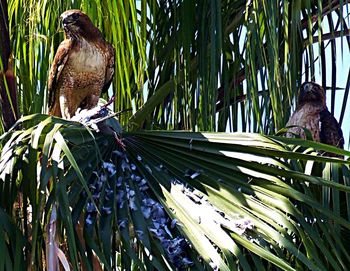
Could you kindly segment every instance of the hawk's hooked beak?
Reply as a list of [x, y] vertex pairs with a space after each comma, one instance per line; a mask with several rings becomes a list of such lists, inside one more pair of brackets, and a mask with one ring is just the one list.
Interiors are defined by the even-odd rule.
[[70, 23], [68, 17], [64, 16], [65, 17], [61, 16], [60, 15], [60, 19], [62, 23], [62, 24], [64, 27], [68, 25]]

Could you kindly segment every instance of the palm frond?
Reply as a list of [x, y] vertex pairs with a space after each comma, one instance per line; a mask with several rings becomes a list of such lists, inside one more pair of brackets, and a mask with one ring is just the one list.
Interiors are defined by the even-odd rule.
[[[348, 162], [338, 159], [316, 156], [315, 152], [309, 149], [304, 153], [293, 151], [291, 142], [285, 143], [285, 139], [273, 138], [251, 134], [204, 134], [160, 132], [149, 132], [129, 135], [126, 140], [132, 162], [145, 174], [152, 189], [160, 202], [167, 207], [171, 216], [177, 219], [180, 230], [189, 239], [193, 246], [210, 266], [225, 270], [236, 270], [239, 266], [245, 270], [255, 269], [266, 265], [268, 261], [284, 270], [293, 270], [297, 267], [318, 270], [330, 269], [342, 270], [349, 259], [346, 242], [342, 243], [340, 236], [333, 236], [335, 228], [343, 227], [344, 232], [348, 230], [350, 225], [347, 219], [342, 218], [336, 214], [336, 205], [344, 207], [342, 199], [333, 197], [331, 206], [321, 204], [316, 200], [320, 198], [322, 189], [329, 189], [330, 193], [348, 193], [350, 189], [345, 184], [342, 174], [338, 175], [338, 183], [306, 174], [311, 162], [313, 169], [325, 164], [342, 165], [344, 173], [348, 171]], [[333, 180], [339, 166], [328, 177]], [[315, 147], [322, 149], [327, 146], [315, 143]], [[344, 154], [343, 150], [332, 150]]]
[[[93, 132], [80, 124], [41, 115], [33, 115], [21, 119], [15, 128], [2, 137], [3, 149], [0, 161], [0, 179], [2, 199], [1, 204], [6, 212], [1, 215], [5, 223], [12, 223], [12, 227], [4, 228], [4, 232], [14, 227], [16, 218], [19, 222], [11, 236], [15, 233], [16, 239], [2, 240], [3, 253], [10, 256], [7, 265], [36, 265], [43, 269], [46, 263], [42, 261], [48, 236], [42, 234], [52, 222], [51, 211], [57, 208], [57, 236], [60, 246], [73, 268], [83, 265], [89, 270], [94, 267], [94, 258], [108, 270], [115, 267], [128, 268], [135, 265], [142, 270], [156, 269], [161, 270], [189, 267], [230, 270], [251, 270], [272, 265], [285, 270], [294, 270], [301, 267], [317, 270], [333, 269], [342, 270], [349, 263], [348, 240], [343, 235], [350, 227], [348, 218], [349, 206], [345, 205], [343, 199], [348, 197], [349, 162], [341, 159], [319, 156], [304, 141], [250, 134], [215, 134], [176, 132], [145, 132], [125, 135], [125, 152], [117, 147], [114, 137]], [[315, 149], [346, 155], [350, 152], [313, 142]], [[21, 258], [12, 253], [20, 245], [24, 245], [26, 253]], [[19, 214], [12, 217], [6, 215], [14, 212]]]

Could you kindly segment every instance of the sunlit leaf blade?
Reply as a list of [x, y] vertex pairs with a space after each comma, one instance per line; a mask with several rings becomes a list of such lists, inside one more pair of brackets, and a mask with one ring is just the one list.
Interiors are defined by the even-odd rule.
[[[341, 238], [331, 237], [324, 224], [333, 221], [345, 231], [350, 230], [350, 223], [342, 218], [338, 217], [335, 205], [329, 207], [323, 206], [315, 200], [318, 190], [324, 186], [334, 193], [341, 191], [350, 192], [349, 188], [341, 184], [335, 184], [319, 177], [303, 174], [303, 161], [308, 160], [311, 155], [290, 151], [290, 145], [285, 145], [283, 137], [279, 143], [277, 136], [272, 139], [263, 136], [246, 134], [198, 134], [179, 132], [147, 132], [143, 133], [131, 134], [126, 138], [128, 150], [134, 157], [142, 156], [142, 162], [134, 160], [142, 168], [159, 200], [167, 207], [170, 214], [178, 220], [179, 228], [210, 265], [225, 267], [217, 260], [212, 252], [208, 254], [200, 251], [206, 238], [217, 246], [216, 250], [226, 254], [225, 259], [232, 257], [246, 270], [250, 265], [244, 263], [246, 258], [240, 258], [240, 249], [247, 250], [288, 271], [291, 265], [281, 259], [290, 254], [294, 256], [293, 261], [296, 266], [302, 265], [311, 269], [322, 270], [329, 265], [339, 271], [348, 260], [346, 250], [330, 250], [334, 242], [345, 248], [346, 242], [341, 244]], [[208, 202], [217, 211], [221, 211], [226, 219], [233, 215], [236, 220], [243, 218], [252, 222], [253, 227], [242, 234], [232, 233], [230, 238], [238, 245], [239, 250], [232, 250], [237, 245], [230, 245], [226, 248], [225, 243], [229, 242], [228, 235], [220, 241], [220, 233], [223, 227], [230, 231], [234, 230], [220, 223], [210, 211], [209, 206], [203, 214], [197, 206]], [[316, 165], [333, 159], [312, 155]], [[320, 250], [326, 252], [328, 261], [320, 254]], [[204, 196], [193, 203], [194, 198], [200, 194]], [[322, 234], [328, 235], [328, 239], [320, 241]], [[204, 232], [196, 238], [196, 233], [200, 229]], [[293, 167], [292, 158], [300, 167]], [[196, 210], [191, 216], [191, 209]], [[309, 238], [305, 238], [304, 234], [308, 234]], [[185, 192], [188, 188], [192, 192]], [[340, 199], [334, 198], [336, 203]], [[183, 187], [176, 190], [177, 186]]]

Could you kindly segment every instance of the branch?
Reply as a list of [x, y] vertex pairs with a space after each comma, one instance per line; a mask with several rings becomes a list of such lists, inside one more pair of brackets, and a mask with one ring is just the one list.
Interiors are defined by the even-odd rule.
[[[350, 36], [350, 29], [345, 29], [347, 30], [332, 32], [334, 33], [328, 33], [321, 36], [321, 41], [334, 39], [343, 36]], [[329, 3], [323, 8], [321, 16], [322, 18], [326, 16], [335, 10], [341, 8], [340, 4], [338, 0], [334, 0]], [[245, 70], [243, 67], [238, 73], [235, 78], [233, 78], [229, 85], [228, 90], [232, 90], [238, 85], [242, 83], [245, 79]], [[225, 95], [223, 86], [218, 89], [218, 96], [216, 106], [216, 111], [222, 110], [224, 106], [224, 97]], [[310, 18], [305, 18], [300, 21], [301, 30], [306, 29], [308, 25], [308, 21]], [[230, 102], [234, 101], [239, 102], [242, 98], [246, 99], [244, 95], [239, 95], [233, 98], [230, 98]], [[319, 15], [316, 13], [311, 15], [311, 21], [313, 23], [317, 22]], [[318, 42], [318, 36], [313, 36], [313, 43]], [[308, 39], [304, 39], [304, 47], [308, 44]], [[263, 50], [267, 49], [268, 45], [266, 42], [263, 46]]]
[[[331, 40], [337, 38], [341, 37], [350, 36], [350, 29], [346, 29], [348, 30], [336, 31], [332, 33], [329, 33], [321, 35], [321, 41]], [[313, 36], [312, 41], [312, 43], [317, 43], [319, 39], [319, 36]], [[304, 40], [305, 44], [308, 44], [310, 40], [306, 39]]]

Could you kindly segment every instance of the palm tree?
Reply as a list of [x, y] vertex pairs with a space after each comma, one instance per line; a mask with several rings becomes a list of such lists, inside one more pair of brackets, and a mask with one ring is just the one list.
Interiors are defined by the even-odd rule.
[[[327, 88], [326, 74], [330, 73], [330, 111], [340, 108], [340, 124], [344, 118], [350, 84], [349, 78], [345, 86], [337, 84], [337, 55], [349, 56], [349, 4], [345, 1], [239, 1], [146, 1], [27, 1], [9, 0], [1, 2], [2, 19], [0, 31], [10, 37], [1, 44], [1, 97], [12, 101], [11, 106], [3, 101], [0, 170], [0, 250], [0, 270], [48, 269], [55, 270], [59, 264], [64, 269], [105, 270], [187, 270], [345, 270], [350, 263], [349, 246], [350, 215], [349, 160], [320, 156], [323, 151], [350, 156], [348, 151], [306, 140], [285, 138], [275, 135], [285, 125], [295, 104], [298, 87], [302, 81], [316, 79], [320, 70], [322, 85]], [[117, 119], [124, 129], [122, 135], [125, 148], [120, 147], [113, 136], [97, 132], [83, 124], [46, 115], [46, 84], [49, 67], [62, 36], [58, 20], [59, 14], [72, 7], [85, 11], [116, 49], [116, 71], [111, 91], [115, 97], [114, 112], [121, 112]], [[3, 75], [10, 57], [9, 47], [13, 53], [18, 102], [15, 98], [14, 90]], [[10, 130], [13, 121], [7, 115], [17, 116], [16, 105], [22, 116]], [[336, 99], [336, 92], [344, 88], [343, 100]], [[227, 131], [240, 133], [221, 133]]]

